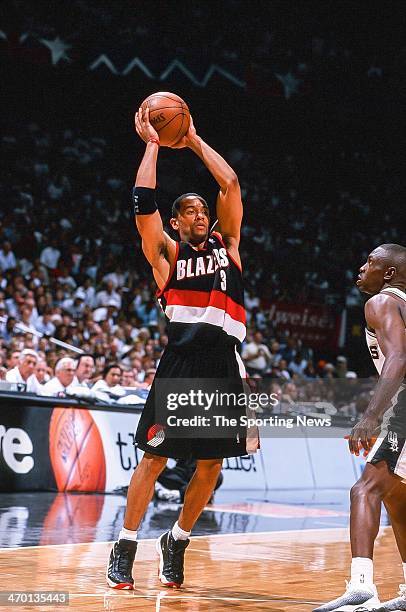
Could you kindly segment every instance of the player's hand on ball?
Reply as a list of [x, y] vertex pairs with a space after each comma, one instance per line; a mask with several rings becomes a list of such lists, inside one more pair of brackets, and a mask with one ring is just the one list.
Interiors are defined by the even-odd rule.
[[192, 116], [190, 116], [190, 123], [188, 131], [184, 137], [182, 138], [176, 143], [170, 146], [170, 148], [178, 149], [183, 148], [189, 147], [197, 136], [196, 129], [193, 122]]
[[377, 430], [379, 430], [379, 421], [373, 417], [366, 417], [364, 416], [359, 423], [354, 426], [349, 436], [347, 436], [350, 452], [358, 457], [362, 447], [365, 451], [364, 456], [366, 456], [371, 450], [376, 439]]
[[143, 141], [147, 143], [151, 139], [156, 139], [159, 143], [159, 138], [158, 134], [151, 124], [149, 118], [149, 109], [147, 105], [144, 109], [141, 106], [135, 116], [135, 126], [137, 133]]

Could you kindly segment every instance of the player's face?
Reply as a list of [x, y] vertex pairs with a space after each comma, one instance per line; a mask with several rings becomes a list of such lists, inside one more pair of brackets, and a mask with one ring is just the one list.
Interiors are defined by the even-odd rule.
[[381, 249], [377, 248], [369, 254], [366, 262], [360, 267], [358, 279], [356, 283], [359, 289], [363, 292], [372, 295], [374, 295], [380, 292], [385, 283], [385, 274], [387, 270], [387, 264], [383, 256], [383, 252]]
[[210, 221], [208, 208], [200, 199], [193, 197], [183, 199], [180, 207], [180, 211], [176, 219], [177, 223], [177, 228], [175, 225], [174, 229], [178, 229], [181, 240], [195, 244], [199, 244], [205, 241], [208, 235], [209, 221]]

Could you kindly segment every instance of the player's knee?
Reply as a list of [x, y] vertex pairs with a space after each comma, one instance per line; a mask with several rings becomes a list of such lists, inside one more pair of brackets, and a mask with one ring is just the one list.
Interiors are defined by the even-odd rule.
[[383, 498], [383, 493], [381, 489], [380, 483], [376, 481], [371, 479], [367, 480], [360, 479], [351, 489], [350, 493], [351, 503], [361, 501], [365, 503], [373, 497], [378, 497]]
[[222, 465], [222, 459], [214, 460], [203, 460], [197, 461], [196, 471], [199, 475], [203, 475], [210, 478], [217, 478], [221, 471]]
[[145, 469], [152, 473], [159, 475], [165, 467], [167, 462], [167, 458], [154, 455], [147, 453], [145, 453], [142, 459], [142, 462]]

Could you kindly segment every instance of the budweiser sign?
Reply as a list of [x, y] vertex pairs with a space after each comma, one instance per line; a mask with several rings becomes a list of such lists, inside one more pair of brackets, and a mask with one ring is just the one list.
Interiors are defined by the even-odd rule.
[[274, 302], [269, 305], [268, 316], [269, 320], [275, 329], [279, 332], [288, 331], [291, 336], [299, 338], [307, 345], [316, 348], [320, 347], [333, 349], [337, 348], [341, 317], [328, 307], [319, 305], [294, 304], [279, 302]]

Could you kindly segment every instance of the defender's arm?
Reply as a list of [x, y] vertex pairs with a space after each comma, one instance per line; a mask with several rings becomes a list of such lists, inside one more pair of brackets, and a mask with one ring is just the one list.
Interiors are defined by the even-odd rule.
[[379, 419], [388, 408], [391, 400], [399, 388], [406, 374], [406, 343], [405, 322], [403, 318], [399, 302], [391, 297], [384, 295], [378, 295], [368, 301], [365, 307], [366, 318], [368, 325], [374, 329], [376, 334], [379, 345], [385, 357], [385, 362], [373, 397], [366, 412], [367, 416], [371, 415]]
[[373, 396], [361, 421], [356, 425], [348, 439], [350, 451], [358, 456], [360, 447], [364, 448], [367, 454], [371, 449], [374, 441], [374, 436], [383, 414], [390, 407], [392, 399], [398, 390], [406, 374], [406, 342], [405, 323], [400, 304], [391, 297], [381, 294], [375, 296], [368, 301], [365, 307], [365, 313], [368, 326], [374, 329], [381, 349], [385, 356], [385, 362]]

